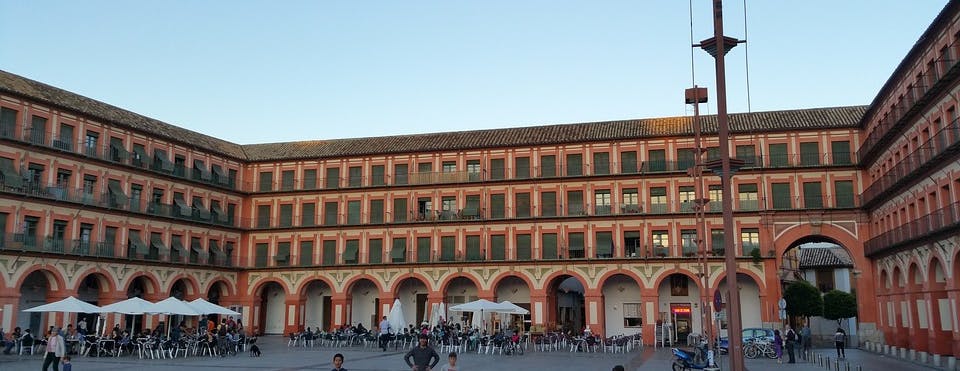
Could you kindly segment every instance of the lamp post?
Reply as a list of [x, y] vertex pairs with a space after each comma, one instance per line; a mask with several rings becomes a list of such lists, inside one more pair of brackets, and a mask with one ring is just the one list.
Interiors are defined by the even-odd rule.
[[722, 0], [713, 0], [714, 37], [704, 40], [695, 46], [699, 46], [715, 58], [715, 66], [717, 90], [717, 117], [720, 160], [708, 162], [707, 166], [720, 174], [722, 193], [722, 207], [726, 276], [728, 295], [728, 331], [730, 363], [731, 371], [744, 371], [741, 333], [740, 302], [739, 293], [736, 289], [737, 269], [736, 253], [733, 242], [734, 231], [731, 182], [733, 173], [744, 162], [730, 158], [729, 127], [726, 103], [725, 64], [724, 58], [727, 51], [742, 41], [723, 36]]

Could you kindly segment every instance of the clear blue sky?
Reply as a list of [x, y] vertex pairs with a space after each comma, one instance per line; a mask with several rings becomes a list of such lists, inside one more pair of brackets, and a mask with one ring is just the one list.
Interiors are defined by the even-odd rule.
[[[690, 23], [687, 0], [632, 1], [447, 1], [92, 1], [0, 0], [0, 68], [164, 121], [238, 143], [251, 143], [372, 136], [681, 115], [690, 114], [682, 99], [683, 89], [691, 85]], [[747, 0], [749, 48], [739, 46], [727, 55], [730, 112], [747, 112], [744, 53], [749, 50], [752, 111], [867, 104], [946, 1], [811, 0], [807, 1]], [[694, 0], [694, 39], [698, 41], [713, 35], [709, 0]], [[725, 1], [726, 35], [744, 39], [742, 0]], [[715, 93], [713, 61], [705, 52], [695, 50], [696, 82]]]

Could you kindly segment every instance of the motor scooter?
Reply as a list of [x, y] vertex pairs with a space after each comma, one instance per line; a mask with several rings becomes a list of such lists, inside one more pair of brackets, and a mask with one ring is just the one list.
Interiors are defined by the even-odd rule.
[[709, 368], [716, 368], [712, 352], [707, 349], [706, 343], [699, 345], [698, 349], [703, 356], [699, 357], [696, 353], [676, 348], [671, 348], [672, 352], [675, 357], [672, 367], [673, 371], [702, 370]]

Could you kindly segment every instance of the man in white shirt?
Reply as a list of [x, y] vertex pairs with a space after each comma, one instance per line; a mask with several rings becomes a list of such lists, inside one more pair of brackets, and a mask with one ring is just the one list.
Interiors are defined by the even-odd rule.
[[388, 336], [392, 329], [390, 324], [386, 316], [383, 316], [381, 321], [379, 325], [379, 344], [383, 351], [387, 351], [387, 343], [389, 339]]

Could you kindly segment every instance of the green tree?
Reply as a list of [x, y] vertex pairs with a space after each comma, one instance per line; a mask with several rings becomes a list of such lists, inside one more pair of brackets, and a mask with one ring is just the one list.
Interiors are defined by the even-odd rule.
[[819, 290], [811, 284], [805, 281], [798, 281], [789, 285], [784, 293], [784, 297], [787, 303], [787, 313], [792, 316], [799, 316], [808, 317], [819, 316], [823, 314], [824, 306], [824, 301]]
[[828, 319], [835, 320], [840, 324], [843, 319], [851, 318], [857, 316], [857, 305], [855, 296], [850, 293], [838, 290], [832, 290], [823, 296], [823, 316]]

